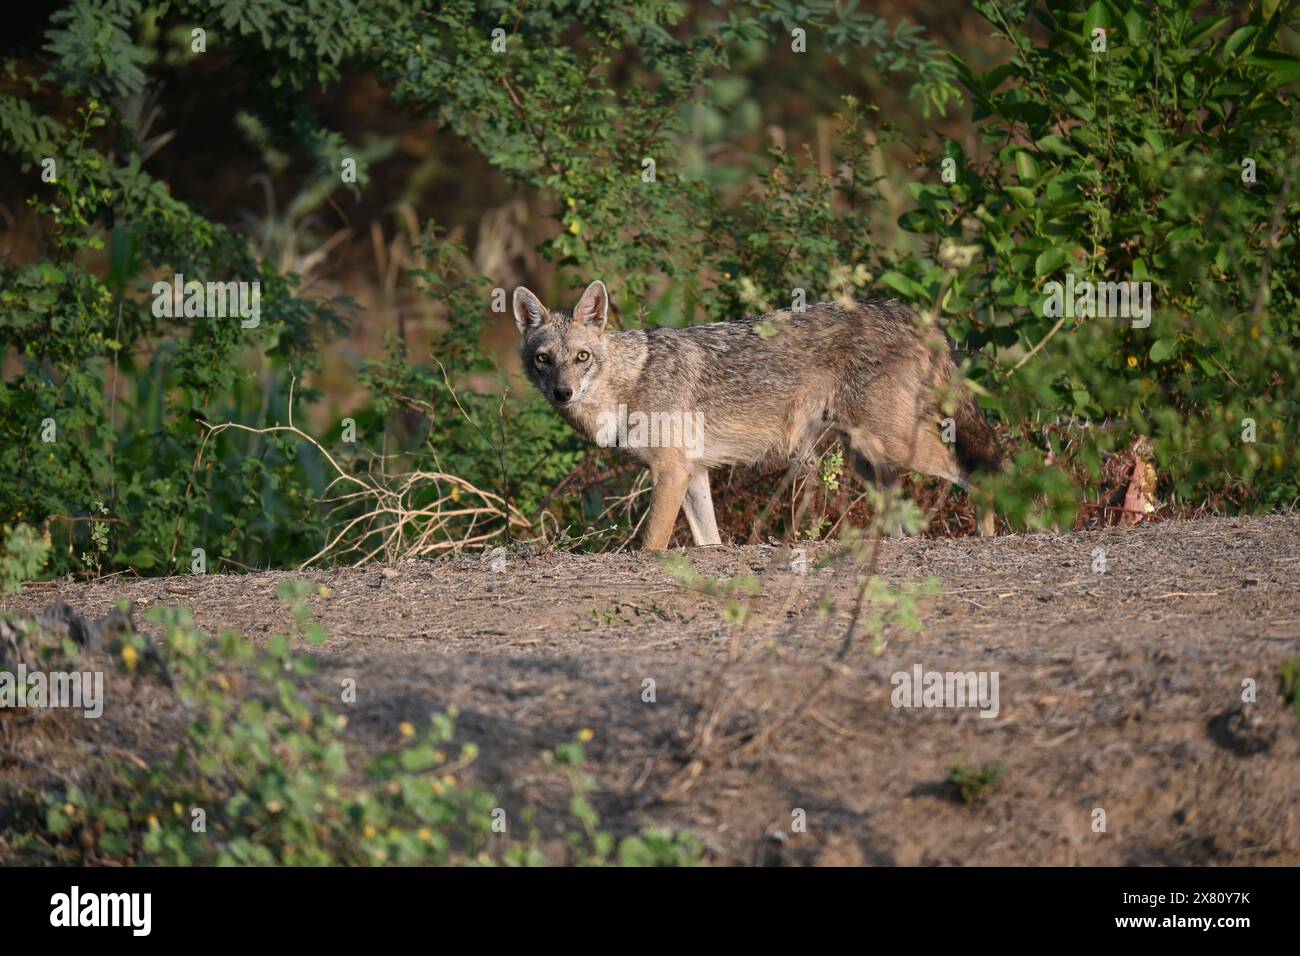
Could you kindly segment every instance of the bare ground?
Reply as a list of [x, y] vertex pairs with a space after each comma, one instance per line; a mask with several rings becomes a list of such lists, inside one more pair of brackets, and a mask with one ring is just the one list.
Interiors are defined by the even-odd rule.
[[[1300, 653], [1300, 515], [1215, 519], [1081, 533], [885, 542], [879, 572], [893, 585], [936, 575], [943, 592], [921, 601], [922, 634], [892, 628], [879, 655], [862, 636], [851, 644], [836, 675], [805, 710], [793, 712], [842, 645], [851, 603], [849, 568], [815, 568], [830, 546], [810, 546], [808, 574], [793, 574], [787, 549], [759, 546], [690, 550], [696, 568], [715, 579], [752, 574], [763, 586], [743, 625], [726, 620], [726, 601], [686, 588], [652, 555], [510, 554], [502, 569], [476, 557], [404, 564], [395, 568], [66, 582], [37, 586], [0, 600], [0, 610], [31, 613], [58, 599], [99, 616], [123, 596], [141, 605], [185, 605], [208, 631], [235, 630], [256, 639], [291, 628], [291, 614], [274, 592], [285, 578], [307, 578], [330, 589], [311, 598], [313, 614], [331, 636], [319, 649], [323, 687], [353, 676], [359, 685], [347, 732], [363, 743], [394, 740], [399, 724], [456, 705], [460, 736], [482, 748], [470, 780], [493, 790], [510, 813], [532, 806], [546, 828], [560, 825], [568, 792], [540, 755], [587, 727], [595, 733], [588, 750], [604, 826], [627, 833], [647, 824], [689, 829], [707, 844], [710, 862], [740, 864], [1300, 864], [1300, 729], [1279, 693], [1279, 671]], [[0, 775], [77, 774], [88, 749], [149, 755], [168, 722], [148, 694], [166, 695], [161, 687], [94, 723], [94, 741], [74, 741], [0, 764]], [[891, 675], [919, 664], [927, 671], [997, 671], [1001, 709], [989, 720], [973, 709], [900, 709], [891, 705]], [[953, 767], [1001, 767], [1001, 779], [976, 802], [965, 804], [945, 781]], [[1243, 680], [1258, 685], [1258, 702], [1242, 705]], [[646, 679], [654, 680], [655, 702], [642, 701]], [[1093, 570], [1098, 548], [1105, 552], [1105, 572]]]

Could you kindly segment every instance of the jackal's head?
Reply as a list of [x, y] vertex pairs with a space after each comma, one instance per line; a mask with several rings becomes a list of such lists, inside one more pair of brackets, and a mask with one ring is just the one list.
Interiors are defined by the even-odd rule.
[[532, 292], [522, 286], [515, 290], [513, 308], [516, 323], [523, 337], [520, 350], [525, 372], [538, 387], [546, 399], [558, 407], [575, 404], [590, 392], [603, 373], [607, 352], [604, 331], [608, 316], [608, 292], [603, 282], [598, 280], [590, 284], [571, 313], [565, 310], [548, 310]]

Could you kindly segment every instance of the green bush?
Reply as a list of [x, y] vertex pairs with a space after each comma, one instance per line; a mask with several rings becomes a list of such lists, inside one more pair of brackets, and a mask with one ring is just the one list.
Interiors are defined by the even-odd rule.
[[0, 525], [0, 593], [16, 592], [25, 581], [35, 578], [42, 570], [48, 557], [49, 543], [41, 539], [32, 527], [20, 523], [15, 526]]
[[[1072, 2], [1000, 3], [989, 0], [975, 6], [1010, 46], [1010, 61], [982, 74], [958, 62], [959, 77], [975, 108], [982, 149], [977, 159], [949, 140], [936, 148], [928, 179], [911, 190], [917, 205], [900, 223], [928, 240], [931, 250], [882, 278], [907, 299], [940, 310], [954, 339], [984, 353], [972, 375], [991, 393], [984, 402], [1011, 424], [1087, 420], [1093, 427], [1068, 434], [1052, 428], [1034, 442], [1060, 459], [1070, 438], [1073, 454], [1098, 479], [1102, 455], [1128, 445], [1138, 434], [1152, 437], [1166, 497], [1195, 501], [1227, 497], [1226, 507], [1269, 508], [1291, 503], [1299, 494], [1296, 366], [1300, 363], [1300, 263], [1294, 227], [1300, 207], [1300, 129], [1296, 123], [1300, 59], [1279, 48], [1280, 32], [1297, 25], [1296, 3], [1253, 4], [1248, 16], [1234, 18], [1188, 0], [1098, 0], [1085, 10]], [[1095, 283], [1125, 279], [1152, 284], [1150, 327], [1119, 318], [1077, 319], [1049, 314], [1045, 285], [1068, 274]], [[942, 260], [944, 243], [979, 250], [952, 278]], [[955, 182], [942, 182], [943, 161], [952, 160]], [[1255, 180], [1247, 182], [1245, 161], [1254, 160]], [[1096, 30], [1104, 31], [1105, 50], [1096, 49]]]

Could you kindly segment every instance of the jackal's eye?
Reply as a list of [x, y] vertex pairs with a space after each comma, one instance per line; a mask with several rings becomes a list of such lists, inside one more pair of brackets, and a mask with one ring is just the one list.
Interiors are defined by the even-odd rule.
[[534, 357], [534, 361], [539, 365], [546, 365], [550, 360], [549, 354], [542, 352], [537, 352]]
[[589, 352], [584, 350], [578, 352], [575, 359], [579, 362], [586, 362], [590, 360], [591, 356]]

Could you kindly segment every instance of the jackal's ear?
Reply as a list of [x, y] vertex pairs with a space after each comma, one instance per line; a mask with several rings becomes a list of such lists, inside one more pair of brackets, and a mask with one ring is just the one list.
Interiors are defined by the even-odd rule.
[[549, 315], [538, 298], [527, 288], [520, 286], [515, 291], [513, 298], [513, 311], [517, 327], [521, 334], [544, 323]]
[[573, 319], [574, 323], [584, 323], [594, 326], [598, 332], [605, 327], [608, 317], [609, 295], [605, 285], [601, 280], [596, 280], [589, 285], [574, 310]]

